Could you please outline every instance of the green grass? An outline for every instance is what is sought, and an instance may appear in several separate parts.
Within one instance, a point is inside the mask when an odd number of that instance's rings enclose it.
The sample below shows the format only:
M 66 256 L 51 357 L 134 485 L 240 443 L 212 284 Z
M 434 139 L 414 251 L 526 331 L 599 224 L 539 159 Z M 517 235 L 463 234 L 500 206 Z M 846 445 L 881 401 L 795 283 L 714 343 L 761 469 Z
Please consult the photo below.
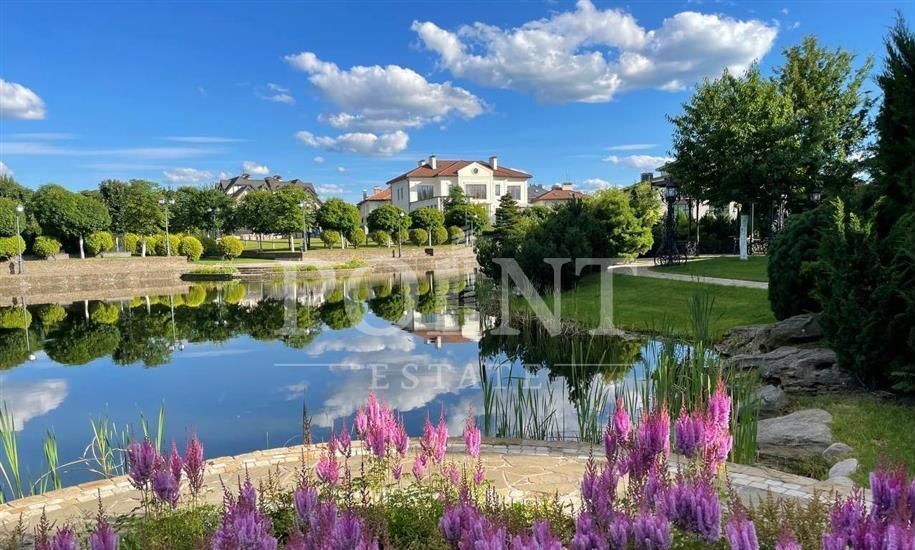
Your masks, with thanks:
M 659 272 L 742 280 L 764 282 L 768 282 L 767 265 L 767 256 L 751 256 L 745 262 L 737 257 L 719 257 L 704 259 L 691 259 L 684 264 L 668 267 L 652 269 Z
M 688 300 L 697 290 L 707 288 L 714 298 L 713 321 L 713 333 L 719 334 L 730 327 L 742 325 L 770 323 L 775 321 L 765 290 L 704 284 L 695 282 L 678 281 L 613 274 L 613 322 L 615 327 L 642 332 L 654 332 L 669 330 L 678 335 L 691 336 Z M 562 315 L 564 319 L 575 321 L 587 326 L 598 326 L 600 318 L 600 287 L 599 274 L 583 277 L 577 287 L 562 294 Z M 548 296 L 544 299 L 551 307 L 552 297 Z
M 790 400 L 791 409 L 822 408 L 833 415 L 832 429 L 834 441 L 840 441 L 849 445 L 854 449 L 853 456 L 859 460 L 859 471 L 851 478 L 859 484 L 867 486 L 869 474 L 882 459 L 890 465 L 904 464 L 910 476 L 915 474 L 915 406 L 880 399 L 868 394 L 847 395 L 797 396 Z

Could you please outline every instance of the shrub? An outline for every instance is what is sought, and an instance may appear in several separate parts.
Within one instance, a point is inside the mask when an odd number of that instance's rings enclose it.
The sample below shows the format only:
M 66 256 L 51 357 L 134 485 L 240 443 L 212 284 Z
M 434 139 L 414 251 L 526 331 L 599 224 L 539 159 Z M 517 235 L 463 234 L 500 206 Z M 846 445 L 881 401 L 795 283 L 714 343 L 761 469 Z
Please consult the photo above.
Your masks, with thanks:
M 137 252 L 142 254 L 143 247 L 143 243 L 145 243 L 146 249 L 146 255 L 156 255 L 156 249 L 160 239 L 159 235 L 150 235 L 146 236 L 140 236 L 140 241 Z
M 133 233 L 127 233 L 124 237 L 125 250 L 131 254 L 138 254 L 140 251 L 140 237 Z
M 156 255 L 161 256 L 166 256 L 170 248 L 171 255 L 179 255 L 181 241 L 181 237 L 170 234 L 166 241 L 166 237 L 163 233 L 157 236 L 155 248 Z M 168 243 L 168 248 L 166 244 L 166 243 Z
M 357 247 L 361 246 L 365 246 L 367 240 L 365 231 L 361 228 L 357 228 L 351 232 L 350 237 L 350 241 Z
M 43 304 L 35 307 L 35 312 L 36 316 L 43 327 L 48 328 L 58 324 L 67 318 L 67 310 L 58 304 Z
M 231 260 L 240 256 L 244 249 L 244 245 L 238 237 L 232 236 L 225 236 L 220 239 L 219 243 L 221 255 L 226 258 Z
M 381 230 L 375 230 L 370 233 L 369 237 L 376 245 L 381 246 L 390 246 L 392 242 L 391 236 L 388 232 Z
M 418 228 L 410 230 L 409 235 L 412 243 L 418 246 L 428 245 L 429 236 L 428 232 L 424 229 Z
M 820 311 L 821 306 L 815 295 L 815 284 L 821 273 L 819 266 L 820 247 L 824 231 L 829 229 L 830 224 L 829 205 L 823 205 L 818 208 L 790 216 L 785 227 L 770 244 L 768 263 L 769 286 L 768 290 L 771 307 L 777 319 L 782 319 L 803 313 Z
M 435 208 L 429 207 L 425 207 L 412 211 L 410 214 L 412 228 L 427 228 L 445 225 L 444 224 L 444 213 Z
M 337 231 L 333 230 L 326 230 L 321 234 L 321 239 L 324 244 L 326 248 L 332 248 L 341 244 L 342 240 L 341 234 Z
M 404 228 L 401 228 L 399 232 L 400 243 L 405 243 L 409 242 L 410 238 L 410 234 L 408 230 Z M 393 240 L 394 236 L 392 233 L 392 238 Z
M 432 238 L 433 244 L 438 245 L 444 244 L 448 242 L 449 238 L 449 233 L 447 229 L 443 226 L 439 225 L 432 229 Z
M 94 322 L 104 324 L 114 324 L 118 322 L 120 312 L 116 304 L 107 304 L 103 302 L 96 302 L 90 309 L 90 319 Z
M 0 329 L 23 329 L 30 326 L 32 321 L 31 313 L 27 309 L 23 309 L 19 307 L 4 307 L 0 309 Z
M 0 237 L 0 258 L 10 258 L 17 257 L 19 253 L 19 250 L 25 251 L 26 247 L 25 241 L 21 237 L 13 236 L 11 237 Z
M 452 226 L 448 228 L 448 237 L 451 243 L 459 243 L 464 241 L 465 237 L 464 231 L 460 227 L 456 226 Z
M 187 257 L 191 261 L 198 261 L 204 252 L 204 246 L 196 237 L 188 235 L 181 238 L 178 250 L 180 254 Z
M 32 248 L 32 253 L 36 256 L 44 259 L 53 258 L 61 251 L 61 243 L 57 240 L 51 237 L 42 235 L 37 237 L 33 243 Z
M 201 236 L 197 238 L 203 246 L 204 250 L 204 256 L 209 257 L 218 257 L 222 255 L 219 243 L 216 239 L 206 236 Z
M 105 231 L 99 231 L 90 234 L 85 240 L 84 244 L 86 253 L 91 256 L 96 256 L 102 253 L 110 250 L 114 248 L 114 239 L 110 233 Z

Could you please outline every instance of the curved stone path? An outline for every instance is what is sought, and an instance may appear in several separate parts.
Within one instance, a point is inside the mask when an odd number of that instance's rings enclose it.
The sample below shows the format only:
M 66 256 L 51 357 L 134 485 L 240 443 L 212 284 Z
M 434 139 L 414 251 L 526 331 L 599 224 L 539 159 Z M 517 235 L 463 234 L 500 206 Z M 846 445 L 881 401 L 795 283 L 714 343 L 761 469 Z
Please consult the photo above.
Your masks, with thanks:
M 502 439 L 485 439 L 480 450 L 487 478 L 501 495 L 514 501 L 556 496 L 563 502 L 578 506 L 580 481 L 592 449 L 592 445 L 575 442 L 526 442 Z M 15 527 L 21 517 L 27 532 L 31 532 L 44 509 L 50 521 L 61 524 L 95 517 L 99 495 L 107 512 L 112 515 L 136 512 L 139 506 L 139 492 L 132 488 L 126 476 L 81 484 L 48 493 L 0 504 L 0 533 L 8 532 Z M 222 457 L 207 461 L 202 502 L 217 504 L 223 500 L 223 484 L 233 488 L 240 478 L 249 475 L 255 484 L 272 476 L 281 486 L 291 489 L 298 483 L 302 466 L 312 467 L 325 446 L 320 444 L 307 447 L 295 446 L 253 452 L 231 457 Z M 746 504 L 754 505 L 771 493 L 775 497 L 808 500 L 817 494 L 827 497 L 834 492 L 846 494 L 851 488 L 793 475 L 766 468 L 727 464 L 727 480 Z M 465 447 L 462 439 L 449 439 L 448 458 L 472 468 L 464 453 Z M 354 442 L 350 469 L 357 472 L 361 453 L 358 443 Z M 679 457 L 671 456 L 671 469 L 675 470 Z M 602 448 L 593 448 L 597 460 L 602 458 Z M 409 471 L 412 460 L 407 458 L 404 471 Z M 181 498 L 186 498 L 187 489 L 184 485 Z M 403 480 L 412 479 L 412 474 L 405 474 Z
M 699 282 L 716 285 L 761 289 L 768 289 L 768 283 L 766 282 L 700 276 L 675 273 L 667 273 L 655 269 L 652 258 L 642 258 L 626 264 L 612 265 L 610 269 L 620 274 L 643 277 L 691 282 Z M 701 261 L 705 258 L 710 258 L 715 256 L 710 256 L 688 261 Z

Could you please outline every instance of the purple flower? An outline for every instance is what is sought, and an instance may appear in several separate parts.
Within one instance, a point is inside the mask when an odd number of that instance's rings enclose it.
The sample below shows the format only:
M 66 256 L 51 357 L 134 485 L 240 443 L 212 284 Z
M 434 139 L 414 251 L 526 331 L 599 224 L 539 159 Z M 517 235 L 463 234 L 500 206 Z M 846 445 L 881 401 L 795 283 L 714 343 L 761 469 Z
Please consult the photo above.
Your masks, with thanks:
M 635 542 L 635 548 L 643 550 L 661 550 L 669 548 L 672 544 L 672 536 L 670 528 L 670 522 L 664 516 L 651 514 L 647 512 L 642 512 L 634 519 L 632 530 Z
M 830 514 L 830 530 L 824 538 L 824 546 L 827 546 L 826 536 L 829 538 L 829 544 L 839 548 L 843 548 L 852 541 L 865 518 L 865 508 L 862 495 L 858 493 L 835 503 Z
M 183 468 L 187 476 L 191 493 L 195 499 L 202 488 L 204 471 L 205 467 L 204 450 L 195 434 L 186 445 Z
M 572 550 L 609 550 L 607 539 L 598 526 L 589 512 L 585 511 L 580 514 L 576 520 L 576 526 L 575 533 L 572 540 Z
M 913 479 L 908 489 L 908 509 L 910 513 L 910 520 L 913 525 L 915 525 L 915 479 Z
M 303 522 L 309 525 L 313 525 L 316 521 L 317 516 L 318 496 L 316 489 L 310 486 L 306 486 L 298 489 L 294 492 L 294 506 L 298 516 Z
M 441 463 L 446 452 L 447 444 L 447 427 L 445 423 L 443 415 L 440 418 L 438 426 L 433 426 L 427 414 L 424 426 L 423 434 L 420 440 L 420 446 L 422 450 L 422 454 L 429 458 L 435 464 Z
M 163 465 L 155 471 L 152 477 L 152 484 L 153 492 L 157 499 L 168 504 L 174 509 L 177 505 L 179 494 L 179 485 L 171 471 Z
M 409 439 L 407 435 L 406 430 L 402 422 L 399 422 L 396 427 L 393 434 L 393 444 L 396 451 L 401 458 L 405 457 L 409 446 Z
M 434 455 L 436 462 L 440 463 L 444 458 L 446 452 L 447 446 L 448 433 L 447 424 L 444 417 L 444 412 L 442 410 L 438 424 L 436 427 L 436 445 L 434 451 Z
M 415 457 L 414 463 L 412 467 L 412 472 L 417 481 L 422 481 L 425 476 L 427 472 L 427 465 L 425 455 L 420 454 Z
M 797 541 L 793 534 L 788 530 L 783 530 L 780 534 L 775 547 L 775 550 L 802 550 L 801 545 Z
M 627 547 L 630 533 L 632 530 L 630 519 L 624 514 L 616 513 L 608 528 L 608 532 L 610 544 L 610 548 L 623 550 Z
M 77 537 L 72 528 L 68 526 L 64 526 L 63 528 L 59 529 L 53 538 L 50 543 L 50 550 L 79 550 L 79 542 Z
M 890 470 L 879 466 L 875 471 L 871 472 L 870 479 L 873 506 L 871 513 L 882 519 L 890 519 L 898 514 L 907 504 L 907 483 L 905 471 L 900 468 Z
M 619 441 L 624 442 L 628 440 L 631 430 L 631 421 L 629 415 L 621 398 L 618 398 L 616 402 L 616 406 L 612 421 L 614 431 Z
M 476 427 L 475 418 L 470 409 L 463 436 L 465 441 L 467 454 L 477 459 L 480 453 L 481 437 L 481 433 L 480 429 Z
M 754 523 L 746 517 L 742 510 L 738 510 L 727 523 L 725 531 L 727 540 L 732 550 L 758 550 L 759 547 Z
M 361 520 L 351 512 L 344 512 L 337 520 L 334 535 L 336 545 L 344 549 L 355 548 L 362 542 L 363 536 L 363 526 Z
M 716 389 L 709 400 L 708 407 L 708 413 L 709 419 L 714 426 L 725 429 L 729 426 L 730 420 L 731 400 L 728 394 L 723 380 L 720 377 L 717 382 Z
M 696 533 L 704 540 L 711 543 L 719 540 L 721 534 L 720 530 L 721 510 L 719 499 L 715 491 L 711 485 L 703 481 L 691 482 L 681 479 L 665 491 L 661 505 L 664 512 L 676 526 L 685 531 Z
M 509 548 L 512 550 L 562 550 L 561 541 L 550 532 L 548 521 L 535 521 L 532 526 L 530 535 L 515 535 L 511 540 Z
M 443 468 L 443 472 L 450 481 L 452 485 L 458 485 L 460 481 L 460 473 L 457 468 L 452 462 L 448 466 Z
M 261 514 L 256 508 L 256 493 L 249 479 L 246 479 L 244 485 L 240 488 L 238 497 L 234 498 L 227 494 L 222 520 L 212 540 L 212 549 L 217 550 L 275 550 L 277 546 L 277 539 L 271 535 L 272 525 L 269 519 Z
M 639 446 L 643 449 L 646 454 L 653 456 L 661 455 L 666 456 L 669 454 L 670 446 L 670 423 L 668 414 L 666 404 L 662 404 L 661 408 L 653 411 L 645 417 L 639 427 L 637 436 Z
M 339 472 L 338 465 L 336 458 L 333 454 L 327 454 L 320 457 L 315 467 L 315 471 L 318 478 L 323 482 L 331 486 L 336 486 L 339 478 Z
M 141 442 L 135 441 L 129 444 L 127 450 L 127 455 L 129 471 L 129 477 L 132 484 L 136 489 L 145 491 L 157 465 L 161 460 L 153 445 L 149 439 L 145 439 Z
M 108 524 L 107 520 L 100 510 L 94 531 L 90 534 L 89 541 L 91 550 L 117 550 L 119 546 L 119 537 L 112 527 Z
M 485 478 L 485 473 L 482 460 L 478 457 L 472 479 L 474 484 L 477 485 L 481 484 Z
M 178 484 L 180 484 L 183 466 L 183 461 L 177 449 L 175 442 L 173 440 L 172 445 L 172 450 L 169 459 L 169 467 L 173 476 Z
M 346 425 L 345 418 L 342 423 L 341 429 L 337 438 L 340 448 L 341 454 L 344 456 L 349 457 L 351 452 L 351 437 Z
M 678 452 L 689 458 L 694 458 L 701 450 L 705 441 L 705 420 L 699 414 L 689 414 L 684 408 L 675 422 L 675 427 L 676 447 Z

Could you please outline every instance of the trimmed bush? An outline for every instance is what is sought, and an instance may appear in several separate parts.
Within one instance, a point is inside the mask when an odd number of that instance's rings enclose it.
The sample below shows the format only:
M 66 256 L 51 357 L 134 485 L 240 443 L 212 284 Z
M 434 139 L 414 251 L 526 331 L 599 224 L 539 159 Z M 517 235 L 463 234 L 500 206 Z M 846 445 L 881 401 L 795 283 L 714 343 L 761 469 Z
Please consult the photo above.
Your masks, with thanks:
M 35 307 L 35 313 L 38 320 L 42 326 L 46 328 L 54 326 L 58 324 L 67 318 L 67 310 L 58 304 L 43 304 Z
M 464 241 L 465 237 L 464 231 L 460 227 L 456 226 L 452 226 L 448 228 L 448 237 L 451 243 L 460 243 Z
M 151 235 L 147 236 L 141 236 L 137 251 L 138 254 L 142 254 L 142 250 L 143 242 L 147 243 L 146 244 L 146 255 L 156 255 L 156 248 L 159 241 L 160 240 L 158 235 Z
M 0 329 L 23 329 L 29 327 L 32 321 L 32 317 L 30 312 L 19 307 L 5 307 L 0 309 Z
M 187 257 L 189 261 L 198 261 L 204 252 L 204 245 L 195 237 L 189 235 L 181 238 L 178 250 L 180 254 Z
M 124 237 L 125 250 L 131 254 L 138 254 L 140 251 L 140 237 L 133 233 L 127 233 Z
M 120 312 L 116 304 L 107 304 L 103 302 L 95 302 L 90 308 L 90 319 L 96 323 L 114 325 L 119 319 Z
M 333 230 L 327 230 L 322 233 L 321 238 L 322 241 L 327 248 L 332 248 L 341 244 L 342 240 L 341 234 L 337 231 Z
M 234 259 L 240 256 L 244 249 L 244 245 L 238 237 L 232 236 L 223 236 L 219 242 L 221 255 L 230 260 Z
M 12 258 L 17 257 L 21 246 L 22 251 L 26 251 L 26 245 L 23 238 L 15 236 L 10 237 L 4 237 L 0 238 L 0 258 Z
M 433 244 L 438 245 L 444 244 L 448 242 L 449 236 L 448 230 L 443 226 L 440 225 L 433 228 L 432 231 L 432 238 Z
M 353 244 L 358 247 L 361 246 L 365 246 L 367 241 L 366 234 L 364 230 L 359 227 L 351 232 L 349 240 Z
M 166 243 L 166 236 L 163 234 L 157 236 L 157 240 L 155 249 L 156 255 L 162 256 L 166 256 L 168 251 Z M 169 235 L 167 240 L 172 255 L 179 255 L 181 237 L 174 235 Z
M 204 255 L 207 257 L 218 257 L 222 255 L 219 243 L 216 239 L 206 236 L 201 236 L 197 238 L 203 246 L 204 250 Z
M 428 245 L 429 233 L 425 230 L 420 228 L 416 228 L 409 231 L 410 240 L 414 245 L 421 246 Z
M 114 248 L 114 239 L 110 233 L 105 231 L 99 231 L 90 234 L 85 240 L 84 244 L 86 253 L 91 256 L 96 256 L 102 253 L 110 250 Z
M 32 252 L 35 256 L 43 259 L 54 258 L 61 250 L 61 244 L 57 239 L 47 236 L 37 236 L 32 245 Z
M 791 215 L 784 228 L 772 242 L 769 249 L 768 268 L 769 283 L 768 290 L 771 307 L 777 319 L 782 319 L 803 313 L 821 311 L 820 303 L 814 294 L 816 281 L 823 273 L 819 265 L 821 244 L 824 230 L 832 230 L 831 209 L 830 205 L 823 205 L 815 209 Z
M 400 241 L 398 242 L 403 243 L 408 243 L 410 240 L 410 234 L 408 230 L 404 228 L 402 228 L 399 232 Z M 392 233 L 392 239 L 395 237 Z
M 390 246 L 392 242 L 391 234 L 381 230 L 375 230 L 370 233 L 369 237 L 376 245 L 381 246 Z

